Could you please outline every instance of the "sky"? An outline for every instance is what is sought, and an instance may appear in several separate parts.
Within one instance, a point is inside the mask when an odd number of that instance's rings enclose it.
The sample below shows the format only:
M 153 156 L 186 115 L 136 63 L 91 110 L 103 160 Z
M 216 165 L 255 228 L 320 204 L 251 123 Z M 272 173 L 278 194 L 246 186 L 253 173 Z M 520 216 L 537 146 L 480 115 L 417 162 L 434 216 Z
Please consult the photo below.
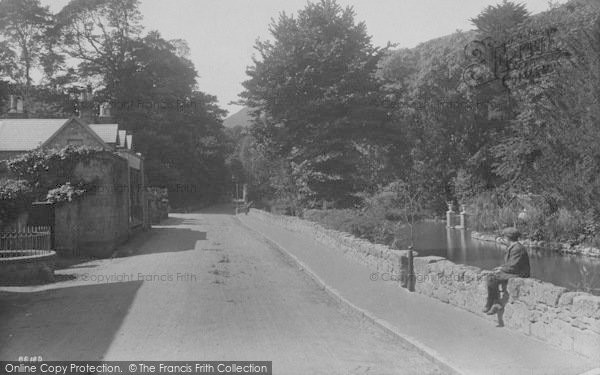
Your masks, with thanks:
M 191 58 L 198 72 L 198 88 L 202 91 L 217 97 L 220 106 L 232 114 L 243 107 L 230 103 L 239 100 L 238 95 L 243 89 L 241 83 L 247 79 L 245 72 L 247 66 L 251 65 L 256 38 L 269 39 L 268 24 L 282 11 L 293 15 L 307 4 L 307 0 L 141 0 L 140 9 L 144 18 L 143 23 L 145 31 L 158 30 L 165 39 L 186 39 L 191 51 Z M 465 31 L 473 29 L 469 19 L 478 15 L 486 6 L 498 4 L 502 0 L 337 0 L 340 5 L 354 7 L 357 21 L 364 21 L 375 46 L 385 46 L 388 42 L 396 43 L 398 48 L 413 47 L 428 40 L 450 34 L 459 29 Z M 548 0 L 528 0 L 523 2 L 529 11 L 534 14 L 548 9 Z M 59 11 L 70 0 L 42 0 L 42 4 L 49 5 L 52 11 Z

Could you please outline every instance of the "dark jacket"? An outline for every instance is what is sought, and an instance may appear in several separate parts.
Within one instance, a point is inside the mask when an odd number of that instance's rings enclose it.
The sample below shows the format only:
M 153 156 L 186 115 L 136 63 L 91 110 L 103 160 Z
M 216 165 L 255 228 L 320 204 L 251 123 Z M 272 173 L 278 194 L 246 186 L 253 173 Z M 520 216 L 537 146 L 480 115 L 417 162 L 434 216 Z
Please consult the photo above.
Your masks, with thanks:
M 530 264 L 528 255 L 526 250 L 524 246 L 518 242 L 514 242 L 508 247 L 505 257 L 505 264 L 501 267 L 501 271 L 511 274 L 514 274 L 520 277 L 530 277 Z

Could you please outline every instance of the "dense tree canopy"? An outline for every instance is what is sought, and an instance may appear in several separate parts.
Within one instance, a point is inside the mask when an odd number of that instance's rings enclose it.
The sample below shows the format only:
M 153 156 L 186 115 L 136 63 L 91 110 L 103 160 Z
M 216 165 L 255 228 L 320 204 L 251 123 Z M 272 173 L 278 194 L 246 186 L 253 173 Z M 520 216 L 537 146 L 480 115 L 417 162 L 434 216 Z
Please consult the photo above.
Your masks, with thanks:
M 597 198 L 597 159 L 591 145 L 598 141 L 595 133 L 598 76 L 598 3 L 586 0 L 574 0 L 565 5 L 556 5 L 540 15 L 531 16 L 524 5 L 508 1 L 486 8 L 471 20 L 478 30 L 457 33 L 423 43 L 415 48 L 390 51 L 372 46 L 363 23 L 355 23 L 353 9 L 344 9 L 333 1 L 310 3 L 295 16 L 281 14 L 270 26 L 272 40 L 257 42 L 258 55 L 249 69 L 243 98 L 254 111 L 254 125 L 250 135 L 246 135 L 236 157 L 261 191 L 274 197 L 280 191 L 302 205 L 312 205 L 321 200 L 338 201 L 359 191 L 374 192 L 393 181 L 419 182 L 430 207 L 441 211 L 449 200 L 467 201 L 486 191 L 509 191 L 513 194 L 551 194 L 562 197 L 564 204 L 584 208 Z M 270 181 L 247 168 L 258 160 L 277 162 L 266 167 L 273 170 Z M 481 80 L 473 84 L 468 75 L 474 56 L 480 68 Z M 529 43 L 544 37 L 543 44 Z
M 246 90 L 242 95 L 247 105 L 256 109 L 254 133 L 259 142 L 267 147 L 274 157 L 282 157 L 289 161 L 289 170 L 300 198 L 307 203 L 323 199 L 337 201 L 347 200 L 352 193 L 365 188 L 365 176 L 359 173 L 362 164 L 374 148 L 389 145 L 393 135 L 387 132 L 387 111 L 381 106 L 382 100 L 381 83 L 374 74 L 384 51 L 372 45 L 364 23 L 356 23 L 353 8 L 343 8 L 333 0 L 324 0 L 309 4 L 294 17 L 282 13 L 269 27 L 273 40 L 257 42 L 256 46 L 259 56 L 247 72 L 251 78 L 243 84 Z

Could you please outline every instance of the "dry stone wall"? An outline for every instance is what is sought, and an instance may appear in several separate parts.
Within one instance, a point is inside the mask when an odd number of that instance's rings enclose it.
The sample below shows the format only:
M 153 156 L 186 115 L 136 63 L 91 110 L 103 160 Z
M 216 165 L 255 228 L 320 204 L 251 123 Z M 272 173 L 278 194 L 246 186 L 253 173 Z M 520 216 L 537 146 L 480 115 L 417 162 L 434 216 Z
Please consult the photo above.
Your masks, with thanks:
M 404 250 L 394 250 L 384 245 L 374 244 L 366 240 L 355 237 L 347 233 L 325 228 L 318 224 L 292 216 L 276 215 L 261 210 L 251 209 L 249 215 L 256 217 L 263 221 L 313 238 L 324 245 L 328 247 L 339 251 L 346 256 L 368 266 L 373 270 L 382 273 L 387 273 L 393 276 L 392 279 L 401 283 L 406 280 L 408 259 L 408 252 Z
M 414 259 L 414 269 L 416 281 L 415 291 L 464 309 L 488 319 L 501 321 L 505 326 L 570 351 L 578 353 L 600 361 L 600 297 L 581 292 L 570 292 L 568 289 L 534 279 L 515 278 L 508 281 L 507 292 L 502 301 L 505 305 L 504 312 L 490 317 L 481 312 L 487 296 L 486 279 L 492 272 L 469 266 L 455 264 L 441 257 L 419 257 Z
M 471 312 L 489 320 L 494 324 L 500 322 L 509 328 L 537 338 L 569 351 L 575 352 L 600 361 L 600 297 L 581 292 L 572 292 L 564 288 L 534 279 L 515 278 L 510 280 L 507 287 L 507 292 L 503 297 L 504 311 L 497 315 L 488 316 L 481 312 L 487 296 L 486 279 L 492 272 L 475 267 L 456 264 L 442 257 L 414 257 L 415 292 L 420 293 Z M 385 246 L 371 243 L 342 232 L 326 229 L 318 224 L 295 217 L 275 215 L 259 210 L 252 209 L 249 214 L 268 223 L 314 238 L 320 242 L 380 272 L 393 272 L 399 274 L 406 272 L 406 251 L 394 251 Z

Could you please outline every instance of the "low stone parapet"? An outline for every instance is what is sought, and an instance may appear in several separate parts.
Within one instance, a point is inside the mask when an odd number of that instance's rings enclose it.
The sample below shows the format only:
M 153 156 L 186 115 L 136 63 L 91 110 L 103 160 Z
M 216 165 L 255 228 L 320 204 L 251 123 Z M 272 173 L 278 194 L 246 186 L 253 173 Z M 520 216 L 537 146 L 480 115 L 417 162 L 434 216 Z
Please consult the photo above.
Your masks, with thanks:
M 568 289 L 534 279 L 515 278 L 509 280 L 507 288 L 508 294 L 503 314 L 490 317 L 495 320 L 499 317 L 507 327 L 550 343 L 564 349 L 582 354 L 591 358 L 600 360 L 600 297 L 581 292 L 570 292 Z M 415 291 L 467 310 L 481 316 L 489 318 L 481 312 L 487 296 L 486 278 L 492 273 L 475 267 L 455 264 L 441 257 L 420 257 L 414 259 L 414 269 L 416 277 Z
M 277 225 L 291 231 L 313 238 L 324 245 L 333 249 L 338 250 L 346 256 L 366 265 L 371 269 L 378 272 L 393 275 L 392 279 L 404 285 L 408 274 L 408 250 L 394 250 L 385 245 L 375 244 L 369 241 L 355 237 L 348 233 L 327 229 L 316 223 L 292 216 L 276 215 L 261 210 L 251 209 L 249 215 L 256 217 L 263 221 Z M 413 252 L 415 256 L 418 254 Z
M 506 308 L 498 315 L 488 316 L 481 311 L 485 303 L 487 295 L 487 278 L 493 272 L 472 266 L 456 264 L 441 256 L 414 257 L 415 292 L 431 297 L 471 312 L 491 321 L 498 319 L 507 327 L 547 342 L 564 349 L 575 352 L 600 361 L 600 297 L 581 292 L 572 292 L 565 288 L 534 279 L 515 278 L 508 281 L 507 294 L 501 299 Z M 408 273 L 407 250 L 393 250 L 383 245 L 378 245 L 343 232 L 327 229 L 316 223 L 290 216 L 274 215 L 263 211 L 252 209 L 249 214 L 263 221 L 315 239 L 321 243 L 367 265 L 373 270 L 398 275 L 398 282 Z

